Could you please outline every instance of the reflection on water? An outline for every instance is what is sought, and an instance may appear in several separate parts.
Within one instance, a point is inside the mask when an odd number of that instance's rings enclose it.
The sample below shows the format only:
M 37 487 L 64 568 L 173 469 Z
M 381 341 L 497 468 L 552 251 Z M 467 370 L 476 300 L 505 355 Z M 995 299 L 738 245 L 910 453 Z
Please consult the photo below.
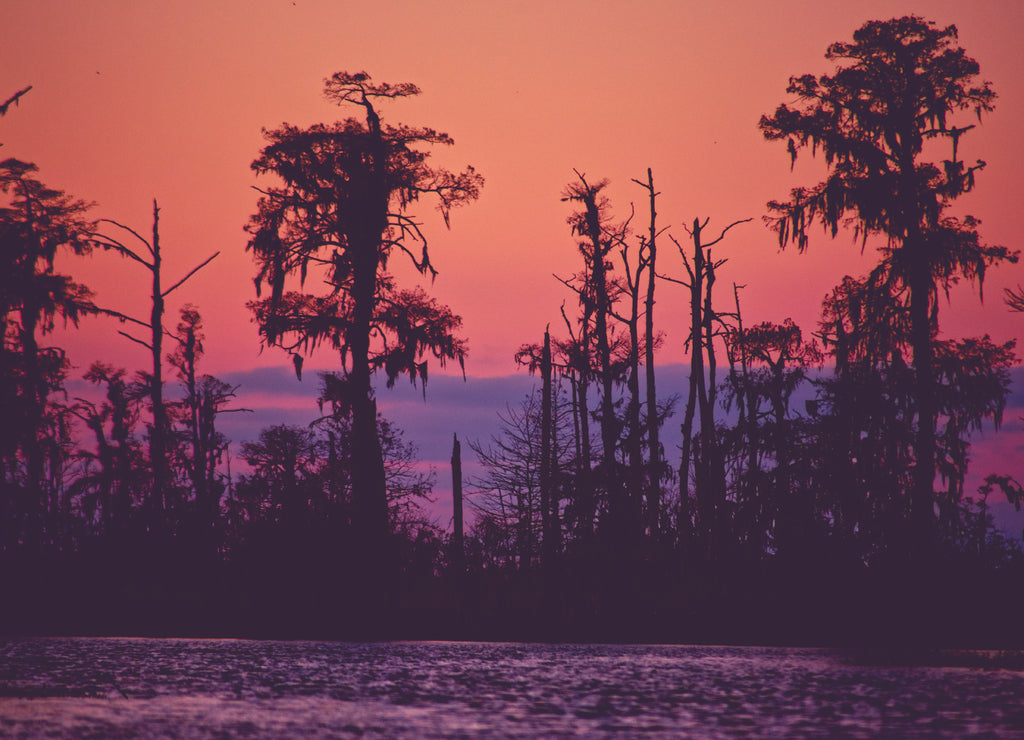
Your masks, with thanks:
M 630 736 L 728 738 L 1024 737 L 1024 673 L 1006 670 L 856 666 L 825 650 L 678 646 L 593 646 L 461 643 L 349 644 L 345 643 L 73 638 L 0 640 L 0 737 L 449 737 Z

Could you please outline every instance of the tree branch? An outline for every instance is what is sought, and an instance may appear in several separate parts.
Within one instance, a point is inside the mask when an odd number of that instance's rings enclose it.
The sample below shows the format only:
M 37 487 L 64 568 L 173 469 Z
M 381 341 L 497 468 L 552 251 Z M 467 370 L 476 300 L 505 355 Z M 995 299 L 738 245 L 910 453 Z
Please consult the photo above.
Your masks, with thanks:
M 152 352 L 152 346 L 148 343 L 137 338 L 123 331 L 118 330 L 118 333 L 130 340 L 141 345 L 145 347 Z
M 702 245 L 706 248 L 713 246 L 723 239 L 727 231 L 740 224 L 752 221 L 752 218 L 748 218 L 733 222 L 733 223 L 723 229 L 719 237 L 709 243 Z M 705 227 L 707 223 L 705 220 Z
M 94 309 L 99 313 L 113 317 L 118 319 L 122 322 L 130 322 L 146 328 L 151 328 L 150 324 L 114 310 L 97 307 Z
M 221 253 L 218 251 L 194 268 L 184 277 L 161 294 L 161 297 L 165 297 L 178 287 L 180 286 L 199 270 L 205 266 Z
M 153 246 L 144 238 L 131 228 L 111 219 L 100 219 L 100 222 L 104 222 L 109 223 L 128 232 L 134 236 L 146 246 L 151 255 L 155 257 Z M 122 248 L 134 255 L 135 254 L 122 245 L 121 244 Z M 142 260 L 136 256 L 136 259 Z M 102 237 L 104 235 L 97 235 Z
M 0 116 L 6 115 L 9 108 L 12 104 L 19 105 L 19 99 L 32 89 L 32 86 L 30 85 L 17 92 L 0 105 Z
M 93 242 L 95 245 L 105 249 L 111 249 L 119 253 L 123 256 L 135 260 L 151 271 L 154 265 L 146 261 L 132 250 L 124 245 L 120 242 L 108 236 L 90 231 L 90 236 L 93 237 Z

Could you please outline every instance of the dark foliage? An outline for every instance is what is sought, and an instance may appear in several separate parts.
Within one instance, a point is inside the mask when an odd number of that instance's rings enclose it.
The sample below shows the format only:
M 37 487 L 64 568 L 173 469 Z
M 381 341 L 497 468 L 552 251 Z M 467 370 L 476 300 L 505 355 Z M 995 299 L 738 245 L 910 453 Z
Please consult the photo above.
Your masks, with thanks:
M 428 359 L 464 363 L 461 318 L 420 290 L 398 287 L 388 264 L 401 251 L 424 276 L 435 274 L 414 208 L 422 197 L 434 201 L 447 224 L 451 208 L 476 199 L 483 180 L 471 169 L 456 175 L 430 166 L 424 146 L 452 144 L 446 133 L 382 123 L 377 104 L 419 93 L 415 85 L 374 84 L 366 74 L 337 73 L 326 83 L 326 97 L 361 113 L 338 123 L 270 130 L 253 170 L 273 177 L 248 225 L 258 299 L 249 303 L 265 345 L 287 350 L 301 379 L 303 359 L 322 346 L 338 351 L 339 371 L 320 374 L 319 416 L 305 426 L 274 425 L 234 449 L 219 427 L 238 390 L 200 371 L 207 342 L 198 308 L 184 306 L 174 332 L 164 327 L 162 289 L 156 204 L 152 241 L 121 225 L 147 248 L 137 253 L 85 220 L 83 205 L 36 182 L 32 166 L 12 159 L 0 164 L 3 332 L 0 443 L 0 590 L 12 606 L 0 612 L 0 633 L 96 633 L 304 637 L 690 641 L 917 646 L 1020 646 L 1024 553 L 1018 540 L 996 530 L 989 499 L 1024 505 L 1021 483 L 998 470 L 975 493 L 967 491 L 971 433 L 1003 421 L 1016 347 L 983 338 L 948 338 L 939 331 L 939 298 L 960 279 L 981 284 L 988 268 L 1017 259 L 1008 249 L 983 245 L 975 219 L 947 214 L 982 166 L 960 161 L 961 112 L 989 113 L 995 95 L 948 29 L 909 17 L 869 23 L 827 51 L 835 74 L 792 78 L 793 102 L 760 121 L 767 139 L 787 141 L 790 154 L 822 151 L 830 174 L 824 182 L 768 205 L 780 245 L 806 249 L 814 222 L 834 236 L 848 223 L 864 245 L 880 243 L 877 266 L 861 278 L 847 276 L 825 298 L 817 331 L 809 333 L 793 322 L 744 321 L 738 285 L 723 303 L 730 225 L 710 239 L 707 220 L 693 219 L 674 267 L 656 259 L 659 236 L 653 173 L 643 181 L 651 215 L 641 234 L 615 218 L 604 188 L 579 173 L 562 194 L 581 269 L 561 281 L 575 301 L 562 309 L 564 334 L 523 345 L 514 360 L 540 377 L 537 390 L 501 414 L 489 442 L 469 441 L 479 470 L 466 480 L 471 527 L 450 537 L 424 513 L 434 481 L 400 431 L 377 411 L 372 375 L 426 385 Z M 62 392 L 70 366 L 61 350 L 41 344 L 59 318 L 72 323 L 96 310 L 88 290 L 54 270 L 59 252 L 83 253 L 98 245 L 144 264 L 154 277 L 150 321 L 103 311 L 145 329 L 154 366 L 136 374 L 96 361 L 84 375 L 92 390 L 72 399 Z M 684 289 L 689 311 L 670 320 L 683 328 L 691 375 L 679 395 L 658 399 L 654 361 L 662 339 L 653 315 L 658 280 Z M 673 471 L 661 434 L 684 395 L 680 467 Z M 950 145 L 950 159 L 929 163 L 927 143 Z M 165 364 L 179 383 L 164 387 Z M 457 436 L 452 470 L 462 469 Z M 1019 290 L 1005 300 L 1019 309 Z
M 939 468 L 939 379 L 935 373 L 939 293 L 961 278 L 981 283 L 989 266 L 1018 259 L 1015 252 L 981 243 L 976 219 L 950 216 L 948 210 L 956 198 L 971 190 L 984 161 L 967 164 L 959 156 L 961 140 L 976 124 L 958 124 L 962 113 L 974 113 L 977 120 L 993 109 L 995 94 L 988 82 L 977 80 L 980 65 L 956 45 L 957 27 L 939 28 L 915 15 L 884 21 L 869 21 L 854 33 L 853 41 L 832 43 L 825 56 L 837 65 L 834 75 L 792 77 L 787 91 L 798 102 L 780 105 L 772 116 L 763 116 L 760 125 L 767 140 L 785 141 L 793 161 L 801 150 L 821 151 L 829 168 L 828 179 L 810 188 L 794 188 L 788 201 L 769 202 L 768 223 L 777 231 L 781 248 L 791 243 L 802 251 L 808 247 L 810 225 L 820 223 L 833 238 L 848 220 L 865 245 L 872 235 L 884 238 L 879 266 L 864 286 L 899 304 L 906 317 L 913 381 L 907 392 L 913 404 L 913 485 L 909 491 L 911 526 L 906 542 L 912 551 L 926 553 L 935 542 L 934 481 Z M 925 153 L 947 144 L 949 158 L 931 162 Z
M 453 144 L 451 137 L 432 129 L 382 123 L 376 106 L 383 101 L 419 94 L 414 84 L 374 84 L 368 74 L 339 72 L 325 82 L 325 96 L 340 105 L 360 108 L 363 118 L 301 128 L 286 124 L 265 134 L 268 143 L 251 166 L 258 175 L 273 174 L 280 183 L 264 189 L 248 228 L 251 236 L 248 247 L 257 262 L 256 288 L 258 297 L 264 284 L 270 287 L 270 296 L 250 303 L 266 345 L 283 347 L 291 354 L 300 378 L 303 358 L 323 344 L 338 351 L 342 372 L 332 385 L 332 401 L 350 412 L 353 439 L 349 469 L 353 479 L 352 517 L 371 567 L 365 570 L 367 597 L 382 605 L 394 602 L 394 594 L 379 593 L 393 584 L 394 552 L 389 546 L 385 464 L 379 440 L 372 374 L 383 369 L 390 387 L 402 374 L 425 385 L 429 357 L 463 364 L 467 345 L 457 335 L 462 319 L 420 290 L 399 289 L 388 267 L 393 253 L 402 252 L 422 275 L 435 275 L 424 234 L 410 210 L 420 199 L 433 198 L 447 225 L 451 208 L 476 199 L 483 180 L 471 167 L 458 175 L 428 164 L 429 153 L 416 147 Z M 326 290 L 320 295 L 301 292 L 312 269 Z M 300 290 L 286 290 L 286 280 L 297 279 Z

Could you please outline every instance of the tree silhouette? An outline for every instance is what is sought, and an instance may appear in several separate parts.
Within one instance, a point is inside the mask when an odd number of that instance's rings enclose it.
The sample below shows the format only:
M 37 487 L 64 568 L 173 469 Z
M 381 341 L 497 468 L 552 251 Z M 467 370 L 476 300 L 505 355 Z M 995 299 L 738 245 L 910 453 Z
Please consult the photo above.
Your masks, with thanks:
M 592 328 L 581 330 L 581 335 L 592 338 L 595 355 L 596 372 L 601 388 L 599 420 L 601 431 L 601 468 L 608 505 L 606 522 L 612 541 L 621 546 L 639 523 L 634 519 L 626 489 L 621 485 L 617 472 L 616 453 L 621 425 L 616 415 L 614 386 L 618 369 L 613 361 L 615 342 L 609 320 L 612 316 L 612 308 L 623 289 L 610 274 L 612 250 L 622 246 L 629 223 L 616 224 L 611 221 L 611 205 L 602 191 L 608 186 L 608 179 L 592 184 L 577 170 L 577 182 L 569 183 L 563 192 L 562 201 L 580 204 L 581 208 L 567 218 L 572 234 L 579 237 L 577 245 L 584 262 L 584 271 L 574 282 L 561 281 L 578 294 L 583 312 L 582 322 L 588 324 L 592 320 Z M 583 357 L 589 356 L 589 347 L 583 347 Z M 580 413 L 589 413 L 585 408 Z
M 242 480 L 240 499 L 246 503 L 248 518 L 253 521 L 281 523 L 293 526 L 313 509 L 318 500 L 319 474 L 319 462 L 323 457 L 314 433 L 310 428 L 280 424 L 261 429 L 258 440 L 242 443 L 241 456 L 254 472 Z
M 242 442 L 240 455 L 253 472 L 241 475 L 230 505 L 237 519 L 233 539 L 241 541 L 275 531 L 294 542 L 309 537 L 327 536 L 336 540 L 335 544 L 359 545 L 358 538 L 353 542 L 353 480 L 350 449 L 355 445 L 350 417 L 327 415 L 306 426 L 280 424 L 261 429 L 257 440 Z M 379 442 L 385 461 L 389 525 L 392 531 L 408 534 L 424 521 L 419 508 L 420 501 L 429 498 L 433 477 L 415 468 L 415 446 L 405 441 L 400 430 L 381 417 L 378 421 Z
M 132 236 L 145 247 L 145 252 L 133 249 L 120 240 L 107 234 L 92 233 L 92 243 L 104 249 L 111 250 L 142 265 L 151 275 L 150 319 L 146 321 L 106 308 L 102 309 L 103 313 L 147 329 L 149 333 L 149 340 L 142 340 L 122 330 L 118 333 L 149 350 L 152 358 L 150 373 L 143 373 L 142 378 L 150 399 L 152 422 L 149 432 L 150 462 L 152 469 L 152 491 L 147 503 L 153 526 L 167 526 L 164 516 L 171 508 L 170 489 L 172 473 L 170 463 L 171 441 L 171 425 L 164 397 L 163 354 L 165 298 L 218 256 L 219 252 L 213 254 L 168 288 L 163 287 L 163 256 L 159 228 L 159 206 L 154 198 L 152 233 L 151 239 L 147 239 L 131 228 L 110 219 L 102 219 L 103 223 L 108 224 Z
M 267 283 L 271 295 L 251 303 L 265 345 L 288 349 L 300 374 L 303 356 L 325 343 L 340 352 L 345 401 L 352 411 L 352 468 L 356 530 L 365 538 L 371 563 L 382 557 L 388 522 L 384 464 L 379 441 L 372 374 L 383 369 L 390 387 L 401 374 L 425 383 L 427 376 L 426 356 L 463 363 L 466 345 L 456 334 L 462 320 L 419 290 L 399 290 L 387 267 L 395 251 L 404 253 L 422 275 L 436 275 L 427 251 L 427 241 L 410 209 L 421 198 L 432 195 L 447 225 L 451 208 L 477 198 L 483 180 L 471 167 L 458 175 L 428 165 L 428 153 L 415 148 L 422 145 L 452 145 L 452 138 L 433 129 L 382 124 L 376 102 L 419 94 L 413 84 L 373 83 L 366 73 L 339 72 L 325 82 L 325 96 L 338 104 L 360 107 L 364 118 L 302 128 L 286 124 L 264 134 L 268 142 L 251 166 L 256 173 L 277 175 L 281 183 L 260 190 L 262 196 L 247 228 L 251 236 L 248 246 L 257 262 L 256 293 Z M 318 295 L 286 290 L 286 277 L 295 276 L 303 286 L 310 268 L 323 273 L 326 294 Z
M 545 419 L 543 391 L 535 390 L 515 405 L 507 404 L 505 410 L 498 412 L 499 431 L 486 442 L 475 440 L 468 442 L 483 471 L 470 479 L 470 495 L 466 500 L 478 513 L 478 529 L 490 529 L 498 551 L 492 555 L 495 560 L 518 564 L 520 570 L 527 571 L 544 554 L 549 562 L 561 545 L 561 489 L 576 467 L 573 450 L 567 442 L 571 436 L 572 410 L 565 401 L 562 384 L 553 379 L 550 417 Z M 548 479 L 550 500 L 544 501 L 542 475 Z M 550 424 L 548 435 L 544 433 L 545 423 Z M 551 448 L 545 450 L 545 435 Z M 571 501 L 567 506 L 578 506 L 579 502 Z
M 646 423 L 648 456 L 646 481 L 647 523 L 652 536 L 656 539 L 660 538 L 662 512 L 661 497 L 661 482 L 668 472 L 659 438 L 661 426 L 666 417 L 658 411 L 654 357 L 658 339 L 654 326 L 654 313 L 656 276 L 657 238 L 661 232 L 657 226 L 656 198 L 659 194 L 655 189 L 652 170 L 647 168 L 647 183 L 635 179 L 632 181 L 647 190 L 649 202 L 649 227 L 647 237 L 642 237 L 639 264 L 648 271 L 644 313 L 644 361 L 646 376 Z
M 567 435 L 574 450 L 572 457 L 575 469 L 572 475 L 571 500 L 565 510 L 566 520 L 560 521 L 558 491 L 549 497 L 548 507 L 542 509 L 549 512 L 549 521 L 560 534 L 564 523 L 569 535 L 586 544 L 592 537 L 597 505 L 593 484 L 592 457 L 589 421 L 591 412 L 586 398 L 590 378 L 598 373 L 595 365 L 592 348 L 587 349 L 593 328 L 588 324 L 591 312 L 584 303 L 578 331 L 574 331 L 572 323 L 562 307 L 562 313 L 570 338 L 565 340 L 550 339 L 550 348 L 544 349 L 550 334 L 546 330 L 544 343 L 523 345 L 516 351 L 515 362 L 533 372 L 540 372 L 543 384 L 550 371 L 552 398 L 552 428 L 550 432 L 550 451 L 560 444 L 563 437 Z M 554 402 L 563 390 L 561 379 L 568 380 L 570 396 L 566 410 Z M 562 420 L 556 424 L 554 420 L 564 413 L 571 418 L 571 425 Z M 571 287 L 572 283 L 561 281 Z
M 553 468 L 554 459 L 553 448 L 557 441 L 557 435 L 553 435 L 552 411 L 553 397 L 553 371 L 550 332 L 545 330 L 540 369 L 542 379 L 540 465 L 539 476 L 541 513 L 543 538 L 542 561 L 545 568 L 549 570 L 553 567 L 556 554 L 560 548 L 561 524 L 559 498 L 555 491 Z
M 58 489 L 47 469 L 60 459 L 53 446 L 58 444 L 58 409 L 49 402 L 52 394 L 61 388 L 69 364 L 62 349 L 41 345 L 41 338 L 54 330 L 58 317 L 76 325 L 81 316 L 95 311 L 89 290 L 66 275 L 55 272 L 54 264 L 58 251 L 66 250 L 79 255 L 91 251 L 88 234 L 93 225 L 85 220 L 86 204 L 48 187 L 35 178 L 36 166 L 14 158 L 0 162 L 0 293 L 0 403 L 4 420 L 0 427 L 0 478 L 3 484 L 2 547 L 24 538 L 36 546 L 43 543 L 46 518 L 59 514 Z
M 126 370 L 95 361 L 83 377 L 89 382 L 106 388 L 106 401 L 100 405 L 88 399 L 78 398 L 76 412 L 93 434 L 95 441 L 95 451 L 80 450 L 77 455 L 84 461 L 84 467 L 73 487 L 81 502 L 83 511 L 97 514 L 88 516 L 89 523 L 99 530 L 108 533 L 128 526 L 133 505 L 133 492 L 139 490 L 143 469 L 141 452 L 133 433 L 139 417 L 138 402 L 125 379 Z
M 590 309 L 585 301 L 578 331 L 574 331 L 572 323 L 565 312 L 564 305 L 561 311 L 569 338 L 555 344 L 560 358 L 560 371 L 570 384 L 575 467 L 574 486 L 575 497 L 570 525 L 580 539 L 588 544 L 592 539 L 596 509 L 596 497 L 592 467 L 593 459 L 588 392 L 590 381 L 594 373 L 591 340 Z M 535 356 L 537 351 L 530 351 Z
M 192 487 L 196 520 L 200 534 L 207 543 L 214 543 L 218 538 L 221 499 L 226 487 L 217 469 L 227 450 L 228 440 L 217 429 L 217 416 L 226 413 L 252 411 L 244 408 L 226 409 L 239 387 L 233 387 L 208 374 L 198 375 L 197 366 L 204 353 L 204 338 L 202 320 L 198 310 L 189 303 L 180 309 L 180 319 L 174 335 L 178 346 L 167 357 L 184 387 L 185 397 L 174 405 L 178 422 L 182 424 L 187 438 L 187 455 L 183 451 L 181 464 Z
M 626 327 L 627 334 L 626 375 L 626 406 L 622 421 L 625 432 L 624 447 L 626 462 L 625 480 L 620 483 L 624 490 L 629 536 L 637 540 L 645 530 L 642 509 L 644 492 L 643 433 L 644 429 L 641 422 L 640 365 L 640 310 L 642 291 L 642 276 L 649 263 L 642 239 L 634 256 L 637 263 L 633 265 L 634 254 L 627 244 L 623 243 L 619 251 L 623 269 L 620 285 L 627 311 L 610 307 L 609 314 Z
M 740 389 L 746 396 L 749 414 L 756 418 L 762 400 L 767 401 L 769 423 L 755 435 L 763 439 L 774 460 L 774 491 L 768 502 L 761 500 L 762 516 L 765 508 L 775 521 L 774 543 L 776 551 L 787 554 L 806 544 L 812 526 L 813 510 L 806 487 L 793 485 L 793 467 L 798 461 L 793 459 L 798 448 L 794 426 L 789 416 L 790 398 L 806 375 L 806 367 L 821 363 L 821 355 L 815 343 L 804 341 L 801 330 L 790 318 L 782 324 L 764 322 L 736 332 L 730 337 L 732 352 L 741 352 L 748 370 L 744 378 L 745 387 Z
M 704 554 L 709 558 L 716 555 L 723 544 L 722 518 L 726 492 L 724 462 L 715 432 L 715 408 L 717 400 L 717 362 L 714 339 L 721 334 L 722 316 L 713 308 L 713 290 L 716 279 L 716 270 L 727 262 L 727 258 L 715 259 L 710 248 L 721 242 L 730 229 L 751 219 L 735 221 L 723 229 L 717 238 L 705 242 L 704 231 L 710 222 L 694 218 L 692 229 L 688 229 L 693 246 L 692 261 L 680 243 L 674 239 L 688 276 L 688 282 L 664 276 L 662 278 L 686 287 L 690 293 L 690 326 L 686 344 L 691 354 L 688 392 L 682 427 L 683 440 L 679 473 L 679 501 L 678 524 L 680 539 L 688 546 L 698 543 L 687 542 L 693 533 L 702 536 Z M 691 507 L 689 490 L 691 459 L 694 478 L 695 506 Z M 699 445 L 695 445 L 693 423 L 699 407 Z
M 1006 304 L 1012 311 L 1019 312 L 1024 312 L 1024 286 L 1017 285 L 1015 289 L 1008 288 L 1004 289 L 1004 299 Z
M 727 411 L 735 405 L 737 409 L 737 421 L 733 445 L 736 449 L 735 478 L 736 519 L 739 538 L 755 558 L 760 558 L 765 554 L 770 533 L 770 499 L 764 493 L 763 475 L 760 461 L 763 444 L 758 423 L 761 413 L 754 358 L 750 358 L 742 338 L 745 331 L 739 297 L 740 286 L 734 283 L 735 323 L 726 333 L 726 351 L 730 367 L 725 386 Z
M 995 96 L 988 82 L 977 82 L 979 64 L 956 45 L 956 26 L 941 28 L 914 15 L 885 21 L 869 21 L 854 33 L 853 42 L 832 43 L 825 56 L 838 65 L 834 75 L 792 77 L 787 92 L 798 99 L 761 118 L 760 125 L 767 140 L 785 140 L 793 162 L 804 148 L 822 152 L 830 172 L 826 180 L 810 188 L 795 188 L 787 201 L 770 201 L 768 221 L 778 233 L 780 247 L 792 243 L 801 251 L 807 248 L 809 226 L 820 222 L 833 237 L 849 218 L 863 243 L 876 234 L 885 240 L 880 248 L 894 289 L 908 308 L 915 380 L 913 394 L 916 418 L 911 506 L 915 544 L 926 547 L 932 542 L 935 528 L 933 484 L 936 472 L 936 379 L 934 365 L 939 290 L 961 277 L 981 281 L 988 266 L 1015 257 L 1005 249 L 981 244 L 975 219 L 949 217 L 947 210 L 955 199 L 970 190 L 983 161 L 967 166 L 959 157 L 959 141 L 974 125 L 954 125 L 954 115 L 968 110 L 979 116 L 992 110 Z M 948 142 L 950 159 L 929 162 L 924 151 Z
M 4 116 L 12 105 L 20 105 L 20 98 L 29 92 L 33 87 L 30 85 L 18 91 L 5 100 L 3 103 L 0 103 L 0 116 Z

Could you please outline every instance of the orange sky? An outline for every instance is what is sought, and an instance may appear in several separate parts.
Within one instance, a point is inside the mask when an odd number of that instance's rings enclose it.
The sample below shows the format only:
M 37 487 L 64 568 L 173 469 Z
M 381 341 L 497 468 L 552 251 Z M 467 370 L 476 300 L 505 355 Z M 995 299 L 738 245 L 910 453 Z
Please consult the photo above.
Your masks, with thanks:
M 821 178 L 824 165 L 812 162 L 791 176 L 784 147 L 763 142 L 756 120 L 784 100 L 789 75 L 829 70 L 822 53 L 831 41 L 848 39 L 862 21 L 914 12 L 960 29 L 961 41 L 1000 95 L 995 113 L 962 146 L 962 156 L 990 162 L 964 208 L 982 219 L 985 239 L 1017 248 L 1024 244 L 1020 207 L 1024 186 L 1024 146 L 1019 135 L 1024 114 L 1024 3 L 1002 0 L 890 2 L 781 1 L 777 2 L 495 2 L 465 1 L 362 3 L 321 0 L 134 2 L 133 1 L 7 3 L 0 32 L 0 98 L 31 83 L 33 89 L 0 123 L 1 154 L 36 161 L 46 183 L 98 204 L 93 212 L 148 232 L 152 197 L 160 200 L 167 285 L 217 249 L 222 256 L 171 297 L 167 322 L 173 327 L 180 302 L 195 302 L 206 319 L 209 373 L 285 362 L 275 351 L 258 356 L 258 339 L 243 304 L 254 295 L 243 227 L 256 202 L 249 164 L 261 146 L 260 128 L 286 121 L 302 125 L 347 115 L 321 98 L 322 79 L 335 71 L 367 69 L 377 80 L 417 83 L 424 95 L 386 106 L 384 118 L 447 130 L 457 143 L 437 159 L 455 169 L 471 163 L 488 179 L 480 202 L 455 213 L 451 232 L 431 213 L 426 228 L 440 275 L 432 292 L 464 317 L 472 376 L 513 373 L 512 355 L 519 343 L 538 340 L 546 323 L 560 326 L 559 305 L 572 299 L 551 273 L 567 276 L 579 266 L 559 195 L 576 167 L 593 179 L 609 177 L 615 210 L 625 216 L 631 200 L 643 209 L 643 191 L 629 180 L 654 168 L 663 223 L 684 240 L 683 222 L 710 215 L 712 228 L 749 216 L 756 221 L 734 230 L 720 253 L 732 257 L 719 284 L 744 283 L 745 321 L 794 319 L 811 331 L 823 296 L 846 273 L 862 274 L 872 262 L 845 237 L 812 239 L 810 254 L 778 253 L 773 235 L 760 221 L 766 201 Z M 992 273 L 984 306 L 965 293 L 943 310 L 943 325 L 950 334 L 990 333 L 1003 340 L 1016 336 L 1024 320 L 1007 312 L 1000 300 L 1002 287 L 1024 281 L 1024 266 Z M 128 313 L 146 315 L 146 274 L 108 253 L 64 268 L 94 288 L 101 303 Z M 119 338 L 109 321 L 93 320 L 67 344 L 81 368 L 98 357 L 138 368 L 146 351 Z M 682 361 L 682 296 L 679 287 L 662 284 L 657 321 L 669 334 L 662 362 Z M 666 272 L 680 274 L 678 258 L 666 249 L 660 262 Z M 329 367 L 335 358 L 324 355 L 311 364 Z

